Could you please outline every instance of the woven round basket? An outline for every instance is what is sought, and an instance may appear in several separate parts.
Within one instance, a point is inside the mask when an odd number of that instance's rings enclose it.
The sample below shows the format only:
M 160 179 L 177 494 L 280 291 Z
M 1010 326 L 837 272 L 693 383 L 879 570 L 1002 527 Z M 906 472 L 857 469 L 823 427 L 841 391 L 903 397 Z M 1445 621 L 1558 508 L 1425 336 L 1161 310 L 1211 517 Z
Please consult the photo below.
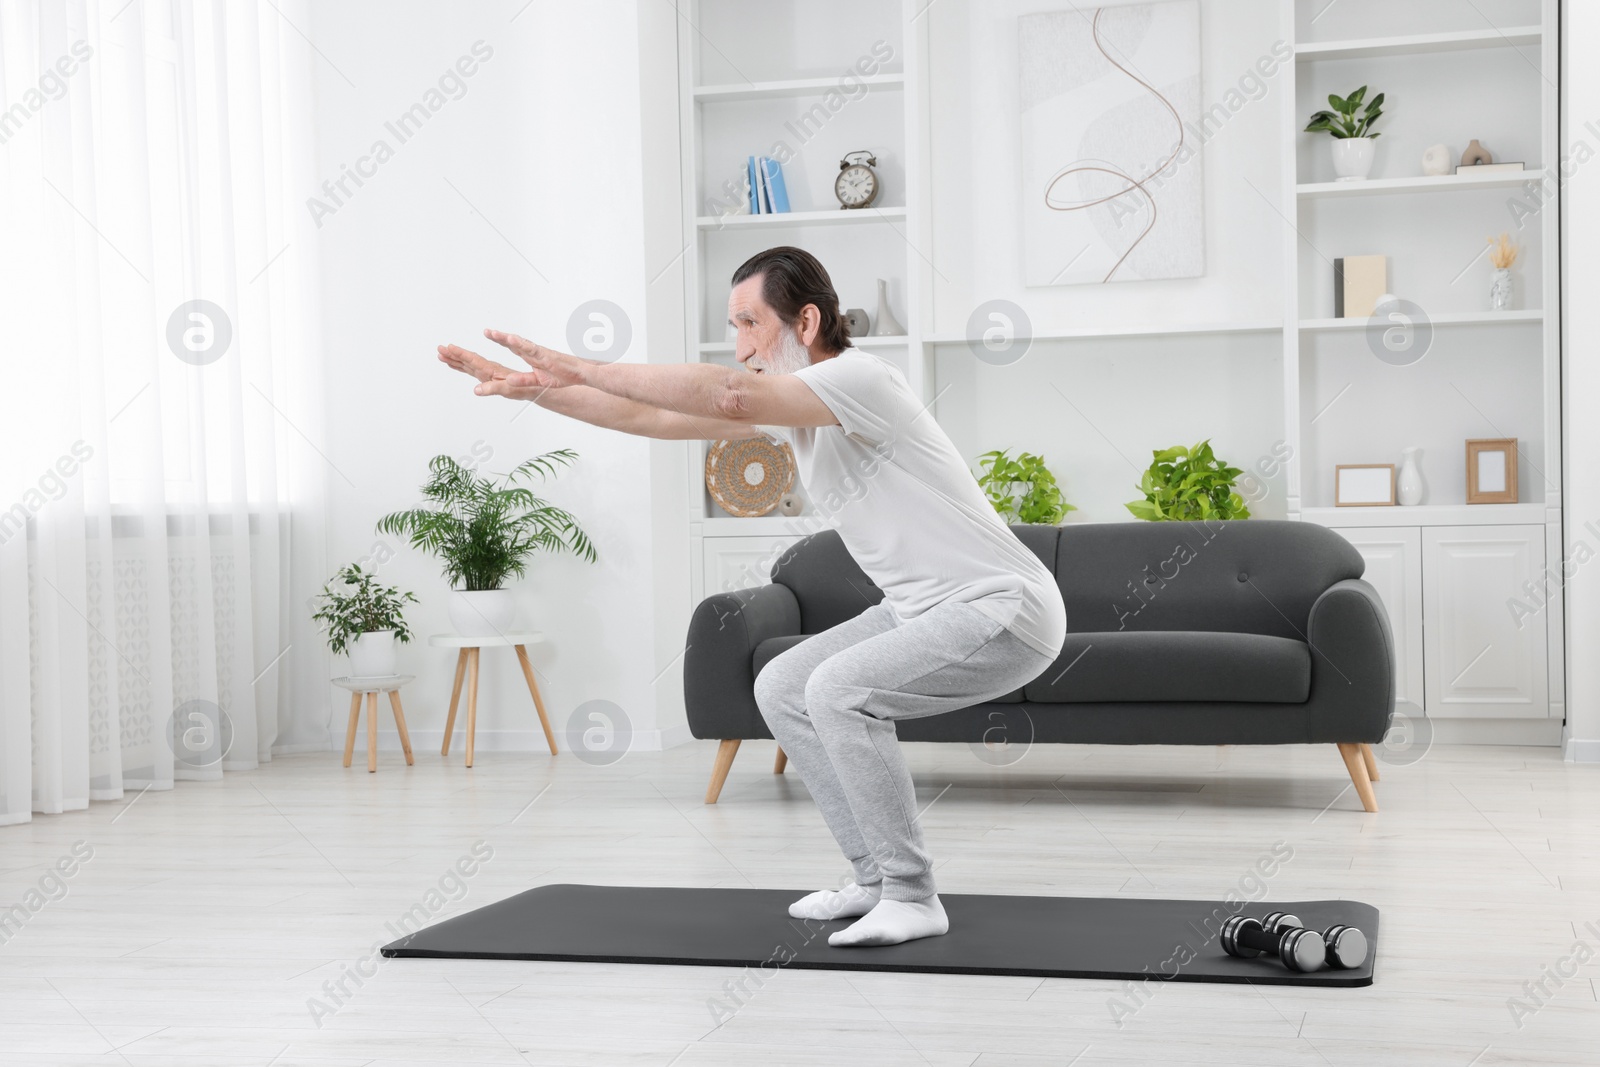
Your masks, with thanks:
M 714 443 L 708 453 L 705 465 L 705 483 L 715 502 L 736 517 L 757 517 L 771 512 L 793 485 L 796 472 L 795 458 L 788 442 L 774 442 L 765 437 L 739 440 L 721 440 Z

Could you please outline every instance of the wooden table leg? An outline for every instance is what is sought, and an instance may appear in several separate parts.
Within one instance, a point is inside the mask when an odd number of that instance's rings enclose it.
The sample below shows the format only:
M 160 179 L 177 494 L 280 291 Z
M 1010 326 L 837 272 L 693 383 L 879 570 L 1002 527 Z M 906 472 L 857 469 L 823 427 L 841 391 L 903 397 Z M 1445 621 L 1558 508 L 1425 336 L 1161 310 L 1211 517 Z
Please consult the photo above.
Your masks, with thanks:
M 367 702 L 368 766 L 369 772 L 375 772 L 377 767 L 377 692 L 373 691 L 366 694 Z
M 536 707 L 539 719 L 551 754 L 557 754 L 558 750 L 527 653 L 524 645 L 519 644 L 514 646 L 522 671 Z
M 361 692 L 353 692 L 352 695 L 346 743 L 343 760 L 343 767 L 348 768 L 352 765 L 353 750 L 361 709 Z
M 467 718 L 465 749 L 465 765 L 470 768 L 473 764 L 474 754 L 476 716 L 479 675 L 480 649 L 475 647 L 468 649 Z
M 398 690 L 389 690 L 388 695 L 405 756 L 407 765 L 414 765 L 414 758 Z
M 447 756 L 452 739 L 459 701 L 468 660 L 468 650 L 464 648 L 459 650 L 453 687 L 440 755 Z
M 787 757 L 785 752 L 780 746 L 777 750 L 775 761 L 774 770 L 774 774 L 783 774 L 787 763 Z

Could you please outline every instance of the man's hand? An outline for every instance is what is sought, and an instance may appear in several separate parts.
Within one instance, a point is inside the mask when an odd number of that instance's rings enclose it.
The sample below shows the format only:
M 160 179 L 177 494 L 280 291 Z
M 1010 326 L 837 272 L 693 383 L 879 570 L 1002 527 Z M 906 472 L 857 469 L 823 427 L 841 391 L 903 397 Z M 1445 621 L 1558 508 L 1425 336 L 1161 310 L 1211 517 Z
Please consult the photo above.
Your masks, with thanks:
M 585 376 L 590 366 L 588 361 L 535 344 L 519 336 L 486 328 L 485 336 L 513 352 L 528 363 L 534 374 L 542 376 L 554 387 L 586 384 Z
M 540 372 L 518 372 L 459 346 L 451 344 L 438 346 L 439 359 L 451 368 L 476 378 L 479 383 L 473 390 L 478 395 L 496 395 L 521 400 L 535 400 L 555 383 Z

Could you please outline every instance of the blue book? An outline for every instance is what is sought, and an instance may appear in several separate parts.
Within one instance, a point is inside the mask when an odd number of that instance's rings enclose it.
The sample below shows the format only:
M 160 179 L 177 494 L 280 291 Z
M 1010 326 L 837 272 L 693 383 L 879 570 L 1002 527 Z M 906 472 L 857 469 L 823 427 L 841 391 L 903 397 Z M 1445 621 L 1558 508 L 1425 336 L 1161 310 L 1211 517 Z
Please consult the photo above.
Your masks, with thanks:
M 747 159 L 747 174 L 749 186 L 749 202 L 751 214 L 759 214 L 761 210 L 755 157 L 750 155 Z
M 766 170 L 769 191 L 773 212 L 789 212 L 790 208 L 784 180 L 779 162 L 775 160 L 763 157 L 762 162 Z
M 767 179 L 766 157 L 758 157 L 756 161 L 757 185 L 757 198 L 761 213 L 772 213 L 773 211 Z

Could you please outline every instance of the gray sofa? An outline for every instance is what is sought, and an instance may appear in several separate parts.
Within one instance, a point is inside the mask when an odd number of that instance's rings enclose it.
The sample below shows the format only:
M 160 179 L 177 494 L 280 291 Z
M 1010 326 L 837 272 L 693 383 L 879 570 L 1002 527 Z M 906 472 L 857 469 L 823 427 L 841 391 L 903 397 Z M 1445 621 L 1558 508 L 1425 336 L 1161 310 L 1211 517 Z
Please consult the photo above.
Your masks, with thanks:
M 1001 699 L 938 715 L 896 722 L 901 741 L 993 741 L 997 723 L 1012 742 L 1111 744 L 1335 744 L 1366 811 L 1378 810 L 1371 783 L 1379 777 L 1370 746 L 1384 739 L 1394 710 L 1394 653 L 1388 617 L 1375 590 L 1361 579 L 1365 561 L 1342 536 L 1317 524 L 1276 520 L 1203 522 L 1130 522 L 1012 527 L 1014 534 L 1055 573 L 1067 610 L 1068 634 L 1059 659 L 1038 678 Z M 834 530 L 803 537 L 773 565 L 770 585 L 711 595 L 699 604 L 690 623 L 684 672 L 688 720 L 693 737 L 721 741 L 705 802 L 715 803 L 741 740 L 772 738 L 753 696 L 754 679 L 775 655 L 881 601 L 883 594 L 857 565 Z M 786 759 L 780 749 L 775 770 L 781 774 Z

